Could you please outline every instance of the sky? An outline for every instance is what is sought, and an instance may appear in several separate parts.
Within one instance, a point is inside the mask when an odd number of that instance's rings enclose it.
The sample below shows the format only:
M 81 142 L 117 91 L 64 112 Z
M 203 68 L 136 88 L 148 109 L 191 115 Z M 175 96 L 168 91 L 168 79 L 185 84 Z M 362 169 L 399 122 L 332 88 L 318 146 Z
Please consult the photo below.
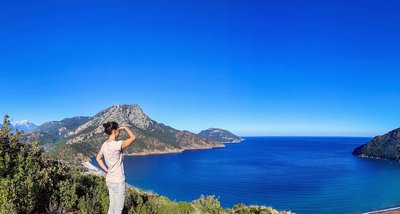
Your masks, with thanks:
M 115 104 L 138 104 L 153 119 L 179 129 L 197 132 L 210 127 L 220 127 L 242 136 L 373 136 L 385 133 L 400 126 L 400 12 L 400 1 L 340 0 L 319 0 L 295 1 L 283 0 L 241 1 L 231 0 L 191 1 L 89 1 L 74 0 L 18 1 L 2 1 L 0 9 L 0 52 L 1 98 L 0 115 L 9 114 L 14 121 L 26 119 L 36 124 L 76 116 L 93 116 L 98 112 Z

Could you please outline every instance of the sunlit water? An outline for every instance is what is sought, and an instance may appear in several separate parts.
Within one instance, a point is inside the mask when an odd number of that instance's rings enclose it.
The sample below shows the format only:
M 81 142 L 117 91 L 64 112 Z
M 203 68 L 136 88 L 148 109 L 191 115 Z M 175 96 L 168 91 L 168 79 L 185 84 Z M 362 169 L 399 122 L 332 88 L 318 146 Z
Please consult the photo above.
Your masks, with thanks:
M 191 201 L 197 198 L 202 194 L 218 196 L 223 207 L 230 207 L 234 204 L 239 203 L 263 205 L 271 206 L 280 210 L 291 210 L 297 213 L 357 213 L 400 205 L 400 164 L 395 162 L 359 158 L 351 155 L 352 149 L 366 142 L 371 138 L 327 137 L 244 137 L 247 139 L 239 144 L 226 144 L 225 148 L 206 150 L 187 151 L 177 154 L 155 155 L 132 157 L 126 156 L 124 161 L 127 183 L 149 191 L 153 191 L 177 201 Z

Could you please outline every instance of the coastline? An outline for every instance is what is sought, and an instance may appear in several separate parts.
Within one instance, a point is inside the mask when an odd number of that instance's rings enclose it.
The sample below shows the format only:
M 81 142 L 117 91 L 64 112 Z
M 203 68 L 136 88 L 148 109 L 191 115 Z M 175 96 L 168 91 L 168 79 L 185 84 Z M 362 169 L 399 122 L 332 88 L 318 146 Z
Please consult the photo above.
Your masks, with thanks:
M 392 207 L 394 208 L 390 208 L 379 210 L 373 211 L 362 213 L 365 214 L 400 214 L 400 207 Z
M 240 143 L 246 139 L 242 138 L 240 140 L 236 140 L 223 142 L 221 143 L 225 144 L 233 144 Z
M 364 210 L 354 210 L 354 213 L 369 214 L 400 214 L 400 206 L 389 206 L 391 205 L 384 207 L 374 207 L 376 208 L 370 207 L 370 209 Z M 177 153 L 181 153 L 187 150 L 197 150 L 212 149 L 217 147 L 212 147 L 210 148 L 200 148 L 182 149 L 177 152 L 172 152 L 168 151 L 160 152 L 159 151 L 155 153 L 154 152 L 144 153 L 129 155 L 125 154 L 125 155 L 130 156 L 134 156 L 155 155 L 170 154 Z M 92 157 L 92 159 L 88 161 L 82 162 L 82 164 L 86 169 L 88 172 L 86 173 L 91 173 L 97 175 L 99 171 L 105 174 L 100 168 L 93 165 L 94 160 Z M 158 194 L 153 192 L 150 190 L 140 190 L 142 191 L 158 195 Z M 137 189 L 136 187 L 132 186 L 127 183 L 130 187 Z M 231 142 L 223 142 L 223 144 L 228 144 Z M 369 158 L 367 157 L 361 157 L 364 158 Z
M 363 155 L 355 155 L 360 158 L 371 159 L 378 160 L 387 161 L 396 162 L 400 163 L 400 160 L 392 159 L 383 158 L 371 156 Z
M 84 170 L 84 173 L 91 174 L 103 177 L 106 177 L 106 173 L 99 168 L 95 166 L 90 162 L 92 161 L 85 161 L 81 163 L 83 165 L 86 170 L 85 172 Z
M 181 153 L 185 151 L 202 150 L 218 148 L 224 148 L 225 146 L 225 142 L 221 142 L 223 143 L 222 144 L 209 147 L 188 148 L 172 150 L 157 151 L 139 152 L 141 153 L 124 154 L 127 156 L 138 156 L 155 155 L 172 154 L 176 154 Z M 81 162 L 81 164 L 84 168 L 85 169 L 84 173 L 91 174 L 98 176 L 106 177 L 106 173 L 104 171 L 92 164 L 91 157 L 86 160 Z M 132 188 L 139 190 L 139 189 L 127 183 L 126 184 L 126 185 Z M 239 143 L 245 140 L 243 139 L 242 140 L 233 143 Z M 146 193 L 153 194 L 155 193 L 148 192 Z M 232 143 L 230 142 L 226 142 L 227 143 Z
M 155 155 L 170 154 L 174 154 L 181 153 L 185 151 L 192 150 L 202 150 L 218 148 L 224 148 L 225 146 L 223 143 L 222 145 L 218 145 L 210 147 L 203 147 L 191 148 L 177 149 L 171 150 L 157 151 L 157 150 L 141 152 L 130 153 L 126 153 L 123 155 L 130 156 L 138 156 Z
M 225 146 L 225 142 L 224 142 L 220 145 L 216 145 L 209 147 L 204 147 L 177 149 L 172 150 L 156 151 L 150 151 L 135 153 L 128 154 L 126 153 L 123 155 L 130 156 L 138 156 L 155 155 L 172 154 L 176 154 L 181 153 L 185 151 L 202 150 L 218 148 L 224 148 Z M 80 162 L 84 167 L 86 169 L 85 173 L 87 173 L 105 177 L 106 173 L 99 168 L 95 166 L 91 163 L 91 158 L 89 158 L 84 161 Z M 234 143 L 239 143 L 243 141 L 245 139 L 241 139 L 243 140 Z

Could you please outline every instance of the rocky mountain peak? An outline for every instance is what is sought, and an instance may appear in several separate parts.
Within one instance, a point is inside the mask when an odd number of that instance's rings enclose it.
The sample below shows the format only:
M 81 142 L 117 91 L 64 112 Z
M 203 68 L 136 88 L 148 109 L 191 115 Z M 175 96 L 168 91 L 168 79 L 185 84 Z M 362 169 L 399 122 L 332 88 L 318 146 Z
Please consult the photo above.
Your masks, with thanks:
M 106 109 L 95 116 L 99 118 L 102 122 L 112 121 L 116 121 L 122 125 L 132 124 L 139 128 L 146 129 L 152 124 L 152 121 L 137 104 L 129 105 L 124 105 L 116 104 L 118 105 L 114 105 L 111 107 Z
M 101 133 L 103 130 L 102 124 L 110 121 L 114 121 L 118 123 L 122 126 L 133 125 L 139 128 L 147 130 L 151 126 L 155 124 L 156 122 L 146 115 L 142 109 L 137 104 L 129 105 L 125 105 L 117 104 L 110 107 L 99 112 L 86 123 L 80 126 L 72 132 L 68 133 L 68 136 L 74 135 L 79 133 L 88 128 L 92 127 L 96 127 L 93 134 Z
M 107 137 L 104 132 L 103 123 L 114 121 L 123 126 L 129 126 L 137 135 L 135 143 L 125 150 L 126 154 L 158 154 L 176 152 L 180 152 L 184 150 L 195 149 L 205 149 L 225 146 L 221 142 L 195 134 L 189 131 L 181 131 L 164 124 L 151 119 L 138 105 L 124 105 L 116 104 L 99 112 L 95 116 L 91 117 L 85 122 L 78 126 L 72 130 L 70 128 L 68 134 L 59 139 L 59 143 L 50 149 L 52 154 L 65 154 L 66 158 L 79 154 L 85 158 L 92 157 L 99 149 L 104 141 Z M 127 137 L 125 132 L 122 132 L 121 139 Z

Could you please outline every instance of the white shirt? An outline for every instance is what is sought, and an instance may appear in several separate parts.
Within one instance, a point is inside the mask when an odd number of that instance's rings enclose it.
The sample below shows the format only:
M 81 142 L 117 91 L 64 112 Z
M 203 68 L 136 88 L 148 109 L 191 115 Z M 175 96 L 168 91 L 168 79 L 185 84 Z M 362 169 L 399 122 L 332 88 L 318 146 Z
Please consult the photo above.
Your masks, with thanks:
M 105 180 L 114 183 L 119 183 L 125 181 L 124 169 L 123 162 L 123 153 L 121 143 L 122 145 L 122 140 L 118 141 L 112 140 L 114 141 L 108 142 L 104 142 L 101 148 L 105 158 L 106 164 L 108 168 L 108 172 Z

